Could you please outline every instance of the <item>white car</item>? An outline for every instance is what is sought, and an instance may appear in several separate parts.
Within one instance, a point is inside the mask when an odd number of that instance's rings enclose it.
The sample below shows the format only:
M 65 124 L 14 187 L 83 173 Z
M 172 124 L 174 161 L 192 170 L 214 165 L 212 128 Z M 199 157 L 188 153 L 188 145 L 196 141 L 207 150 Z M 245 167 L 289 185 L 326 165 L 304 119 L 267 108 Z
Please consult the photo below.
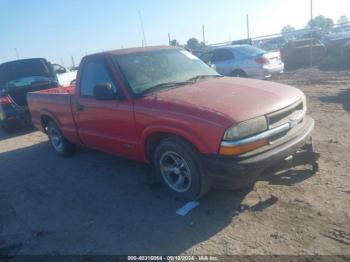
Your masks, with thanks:
M 77 71 L 71 71 L 67 68 L 58 64 L 53 64 L 54 71 L 56 72 L 59 83 L 62 86 L 68 86 L 74 84 L 76 77 Z
M 284 64 L 281 60 L 279 52 L 267 52 L 261 49 L 248 45 L 231 45 L 229 46 L 218 47 L 202 54 L 200 57 L 204 62 L 212 66 L 219 74 L 227 76 L 242 77 L 246 77 L 260 79 L 266 79 L 275 74 L 281 74 L 284 70 Z

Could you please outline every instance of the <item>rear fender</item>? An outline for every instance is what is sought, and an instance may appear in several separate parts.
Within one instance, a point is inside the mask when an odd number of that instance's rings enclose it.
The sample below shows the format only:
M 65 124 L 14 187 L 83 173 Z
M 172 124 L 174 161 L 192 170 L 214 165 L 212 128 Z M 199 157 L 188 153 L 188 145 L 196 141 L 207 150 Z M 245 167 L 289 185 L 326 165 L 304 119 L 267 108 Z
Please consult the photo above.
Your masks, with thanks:
M 45 127 L 43 125 L 42 121 L 43 117 L 47 117 L 51 119 L 58 125 L 59 125 L 59 123 L 56 117 L 55 117 L 53 113 L 47 110 L 40 110 L 40 118 L 36 121 L 40 121 L 41 129 L 43 131 L 45 131 Z
M 46 116 L 53 120 L 59 128 L 65 138 L 70 142 L 76 144 L 82 144 L 82 143 L 77 133 L 77 130 L 75 126 L 65 126 L 54 113 L 46 109 L 44 109 L 40 111 L 40 122 L 43 116 Z M 42 123 L 40 123 L 42 131 L 46 132 L 45 131 L 44 128 L 42 125 Z

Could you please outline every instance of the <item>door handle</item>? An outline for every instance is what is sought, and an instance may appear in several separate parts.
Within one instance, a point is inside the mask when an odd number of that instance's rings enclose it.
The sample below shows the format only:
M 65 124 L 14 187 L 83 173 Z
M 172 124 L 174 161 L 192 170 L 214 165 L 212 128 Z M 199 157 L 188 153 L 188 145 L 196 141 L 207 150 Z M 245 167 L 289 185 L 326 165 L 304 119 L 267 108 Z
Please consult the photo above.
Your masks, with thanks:
M 84 111 L 85 107 L 84 105 L 80 104 L 77 105 L 77 110 L 80 111 Z

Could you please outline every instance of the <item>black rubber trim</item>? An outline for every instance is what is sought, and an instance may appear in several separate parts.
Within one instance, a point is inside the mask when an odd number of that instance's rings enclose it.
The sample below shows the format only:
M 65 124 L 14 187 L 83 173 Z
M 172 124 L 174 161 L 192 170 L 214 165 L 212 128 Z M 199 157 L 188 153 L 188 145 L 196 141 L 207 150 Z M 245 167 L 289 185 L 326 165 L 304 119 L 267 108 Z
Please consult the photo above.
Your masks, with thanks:
M 278 143 L 270 145 L 261 152 L 237 157 L 224 157 L 216 155 L 214 156 L 202 156 L 202 161 L 206 169 L 211 182 L 214 186 L 223 187 L 236 188 L 243 187 L 254 182 L 261 174 L 265 170 L 281 163 L 289 156 L 294 154 L 307 143 L 310 141 L 312 132 L 314 127 L 314 120 L 309 116 L 304 123 L 302 128 L 300 128 L 298 133 L 293 135 L 292 138 L 287 141 L 284 139 Z

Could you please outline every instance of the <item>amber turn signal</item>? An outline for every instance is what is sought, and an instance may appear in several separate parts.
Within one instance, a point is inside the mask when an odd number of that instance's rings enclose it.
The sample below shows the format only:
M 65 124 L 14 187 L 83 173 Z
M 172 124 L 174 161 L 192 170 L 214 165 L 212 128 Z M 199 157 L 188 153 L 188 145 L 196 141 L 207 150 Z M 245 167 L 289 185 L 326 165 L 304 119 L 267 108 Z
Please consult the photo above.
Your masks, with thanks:
M 251 151 L 260 147 L 264 146 L 268 144 L 268 140 L 267 139 L 263 139 L 254 142 L 239 146 L 231 146 L 227 147 L 221 146 L 219 151 L 220 155 L 238 155 L 247 152 Z

